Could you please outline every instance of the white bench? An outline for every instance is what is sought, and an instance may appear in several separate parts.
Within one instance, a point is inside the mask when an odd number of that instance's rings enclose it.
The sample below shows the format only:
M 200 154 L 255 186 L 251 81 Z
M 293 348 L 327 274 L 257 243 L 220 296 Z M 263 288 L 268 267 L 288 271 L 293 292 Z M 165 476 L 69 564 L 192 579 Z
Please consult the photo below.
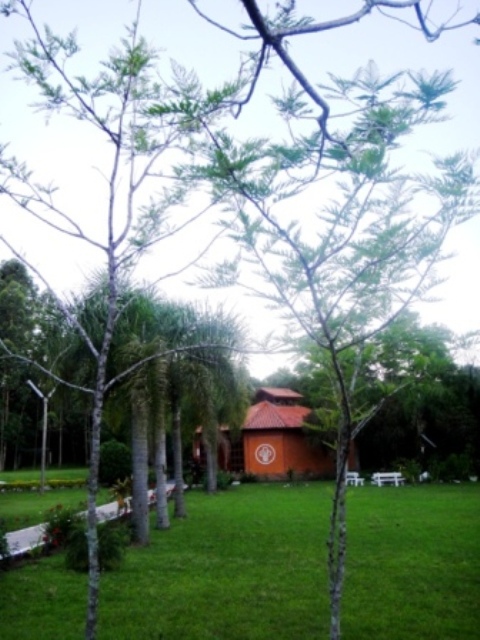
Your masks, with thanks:
M 364 484 L 364 478 L 360 477 L 358 472 L 347 472 L 346 477 L 346 485 L 359 486 L 363 486 Z
M 405 479 L 400 472 L 379 472 L 373 474 L 371 480 L 372 484 L 376 485 L 380 487 L 386 484 L 393 484 L 397 487 L 404 484 Z

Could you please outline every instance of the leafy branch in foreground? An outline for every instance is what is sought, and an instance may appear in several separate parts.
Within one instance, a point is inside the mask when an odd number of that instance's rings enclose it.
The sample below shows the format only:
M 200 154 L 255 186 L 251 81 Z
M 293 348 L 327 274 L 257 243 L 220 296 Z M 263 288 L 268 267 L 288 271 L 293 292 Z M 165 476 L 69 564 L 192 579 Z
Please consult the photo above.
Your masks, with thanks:
M 259 48 L 255 53 L 249 52 L 250 59 L 255 63 L 249 82 L 245 87 L 243 98 L 237 101 L 238 113 L 249 102 L 257 89 L 259 79 L 272 58 L 276 57 L 302 91 L 303 97 L 302 112 L 311 118 L 315 117 L 318 127 L 320 156 L 325 144 L 335 142 L 346 151 L 345 140 L 332 130 L 330 123 L 332 115 L 328 92 L 313 81 L 295 59 L 294 47 L 288 47 L 297 39 L 307 35 L 317 34 L 320 43 L 322 33 L 343 28 L 357 23 L 378 12 L 385 18 L 402 22 L 405 26 L 420 33 L 429 42 L 433 42 L 448 32 L 480 24 L 480 14 L 469 9 L 446 7 L 442 2 L 423 3 L 416 0 L 364 0 L 353 13 L 326 20 L 302 13 L 301 1 L 280 2 L 263 10 L 258 0 L 241 0 L 249 21 L 240 31 L 226 26 L 224 15 L 216 19 L 204 11 L 200 0 L 187 0 L 193 10 L 211 25 L 244 42 L 260 42 Z
M 347 106 L 339 120 L 343 128 L 337 137 L 346 143 L 327 140 L 319 153 L 310 153 L 311 136 L 296 134 L 287 120 L 290 143 L 259 140 L 237 141 L 225 131 L 204 123 L 205 139 L 194 162 L 181 168 L 188 180 L 204 182 L 215 200 L 223 200 L 227 214 L 221 222 L 235 245 L 235 256 L 199 281 L 209 286 L 237 283 L 256 293 L 280 312 L 288 324 L 287 332 L 290 342 L 305 338 L 323 352 L 331 383 L 333 407 L 328 420 L 336 422 L 337 477 L 328 542 L 332 639 L 340 636 L 340 607 L 345 567 L 346 541 L 345 477 L 352 436 L 359 425 L 365 426 L 395 389 L 385 385 L 382 396 L 369 405 L 357 405 L 356 386 L 372 341 L 400 318 L 415 301 L 427 300 L 439 280 L 435 267 L 447 257 L 442 249 L 449 232 L 478 213 L 480 205 L 480 184 L 475 168 L 475 154 L 456 152 L 445 158 L 433 158 L 431 174 L 415 175 L 394 167 L 395 155 L 405 137 L 421 126 L 443 119 L 444 98 L 456 85 L 448 73 L 402 74 L 382 78 L 372 64 L 347 81 L 331 76 L 330 94 Z M 290 119 L 284 103 L 275 100 L 281 119 Z M 302 91 L 294 96 L 300 110 L 304 99 Z

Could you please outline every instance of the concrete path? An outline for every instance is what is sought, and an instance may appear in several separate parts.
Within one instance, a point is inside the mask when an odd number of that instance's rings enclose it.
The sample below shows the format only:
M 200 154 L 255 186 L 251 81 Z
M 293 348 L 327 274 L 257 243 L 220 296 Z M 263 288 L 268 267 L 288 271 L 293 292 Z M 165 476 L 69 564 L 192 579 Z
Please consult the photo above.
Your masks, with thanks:
M 9 546 L 10 554 L 13 557 L 22 555 L 36 548 L 43 546 L 44 524 L 40 524 L 28 528 L 7 533 L 6 538 Z M 97 507 L 97 517 L 99 522 L 117 518 L 119 514 L 117 501 Z M 174 487 L 174 482 L 167 482 L 167 498 L 171 497 Z M 149 500 L 154 493 L 154 490 L 149 490 Z

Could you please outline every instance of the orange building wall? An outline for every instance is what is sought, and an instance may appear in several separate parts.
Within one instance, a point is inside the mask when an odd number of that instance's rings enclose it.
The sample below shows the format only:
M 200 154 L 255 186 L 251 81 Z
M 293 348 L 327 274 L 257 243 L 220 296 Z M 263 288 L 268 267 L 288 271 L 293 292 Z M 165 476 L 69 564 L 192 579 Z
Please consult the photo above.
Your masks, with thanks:
M 285 432 L 283 442 L 285 455 L 284 456 L 285 470 L 292 469 L 299 473 L 304 473 L 308 471 L 316 474 L 327 475 L 334 475 L 335 471 L 335 458 L 328 452 L 327 454 L 323 448 L 310 446 L 303 433 L 298 431 L 294 432 Z
M 253 473 L 259 475 L 281 475 L 285 473 L 283 434 L 276 432 L 261 431 L 259 432 L 244 433 L 244 447 L 245 469 L 246 473 Z M 273 452 L 269 459 L 268 452 Z
M 316 475 L 335 475 L 335 458 L 322 447 L 314 447 L 309 444 L 302 431 L 298 430 L 293 431 L 263 430 L 257 431 L 244 432 L 244 447 L 245 469 L 246 473 L 253 473 L 257 475 L 272 476 L 284 476 L 290 468 L 297 473 L 304 473 L 309 472 Z M 352 448 L 349 463 L 349 468 L 354 468 L 354 453 Z

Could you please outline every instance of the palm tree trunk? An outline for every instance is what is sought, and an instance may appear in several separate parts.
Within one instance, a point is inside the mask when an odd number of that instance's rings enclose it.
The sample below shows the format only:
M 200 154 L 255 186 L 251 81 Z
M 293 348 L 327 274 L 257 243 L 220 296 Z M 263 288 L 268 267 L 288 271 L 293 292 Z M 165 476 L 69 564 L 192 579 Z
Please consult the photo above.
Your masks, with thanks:
M 204 442 L 206 457 L 206 463 L 207 485 L 206 489 L 208 494 L 213 494 L 217 492 L 217 454 L 218 456 L 217 446 L 216 429 L 210 428 L 204 435 Z
M 148 431 L 147 427 L 148 423 L 147 413 L 143 396 L 132 400 L 132 466 L 133 470 L 132 493 L 132 519 L 134 540 L 137 544 L 146 545 L 149 543 L 149 511 L 148 488 Z
M 164 416 L 162 416 L 157 430 L 155 458 L 156 484 L 156 529 L 166 529 L 170 528 L 170 523 L 168 511 L 166 473 L 166 434 L 165 429 Z
M 175 481 L 174 502 L 174 518 L 184 518 L 187 516 L 185 503 L 184 492 L 183 463 L 181 424 L 181 408 L 177 402 L 173 408 L 172 432 L 174 463 L 174 477 Z

